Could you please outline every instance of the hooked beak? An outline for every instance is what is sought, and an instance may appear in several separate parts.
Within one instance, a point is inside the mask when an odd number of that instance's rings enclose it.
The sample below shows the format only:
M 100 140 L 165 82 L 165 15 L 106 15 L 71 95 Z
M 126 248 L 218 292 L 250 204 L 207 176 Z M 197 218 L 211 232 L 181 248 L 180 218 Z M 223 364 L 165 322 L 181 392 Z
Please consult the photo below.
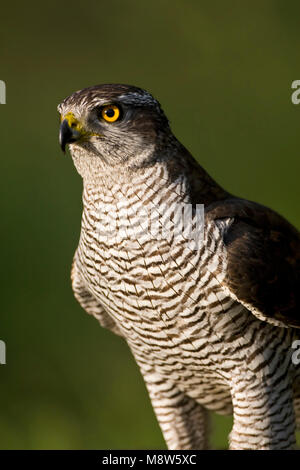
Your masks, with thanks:
M 72 113 L 68 113 L 67 115 L 63 117 L 60 127 L 59 138 L 59 142 L 62 150 L 64 153 L 67 144 L 75 142 L 81 138 L 82 134 L 81 127 L 78 121 Z

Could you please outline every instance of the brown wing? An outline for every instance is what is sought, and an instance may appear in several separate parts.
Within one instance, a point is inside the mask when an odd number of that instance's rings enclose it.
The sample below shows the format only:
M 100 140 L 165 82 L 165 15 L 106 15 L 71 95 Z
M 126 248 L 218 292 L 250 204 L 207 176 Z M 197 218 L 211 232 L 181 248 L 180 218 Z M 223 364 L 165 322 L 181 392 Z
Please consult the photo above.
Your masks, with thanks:
M 230 218 L 232 222 L 223 236 L 227 250 L 228 260 L 227 271 L 224 284 L 234 296 L 260 318 L 270 321 L 278 321 L 286 326 L 295 327 L 300 327 L 300 294 L 300 233 L 282 217 L 270 209 L 255 203 L 240 199 L 233 198 L 213 203 L 206 210 L 207 217 L 216 221 Z

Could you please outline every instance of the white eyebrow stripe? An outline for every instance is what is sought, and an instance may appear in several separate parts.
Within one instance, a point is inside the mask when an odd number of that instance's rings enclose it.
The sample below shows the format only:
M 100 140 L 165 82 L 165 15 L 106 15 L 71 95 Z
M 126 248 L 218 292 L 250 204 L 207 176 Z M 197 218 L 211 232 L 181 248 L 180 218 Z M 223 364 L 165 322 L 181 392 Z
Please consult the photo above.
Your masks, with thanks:
M 88 94 L 84 96 L 81 96 L 81 90 L 79 90 L 62 101 L 58 107 L 58 111 L 61 113 L 67 109 L 73 112 L 75 108 L 81 112 L 88 110 L 90 110 L 94 107 L 98 106 L 102 106 L 111 102 L 115 100 L 118 101 L 118 100 L 125 105 L 140 106 L 150 106 L 160 112 L 160 108 L 159 103 L 155 100 L 151 94 L 147 92 L 142 93 L 131 91 L 133 92 L 126 92 L 114 97 L 98 96 L 96 91 L 93 97 L 93 94 Z

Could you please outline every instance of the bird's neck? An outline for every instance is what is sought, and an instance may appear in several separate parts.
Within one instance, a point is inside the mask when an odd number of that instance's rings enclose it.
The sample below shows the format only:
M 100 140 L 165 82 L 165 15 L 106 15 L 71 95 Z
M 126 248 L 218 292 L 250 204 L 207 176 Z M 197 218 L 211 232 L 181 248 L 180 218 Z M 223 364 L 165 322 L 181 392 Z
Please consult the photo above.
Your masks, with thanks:
M 140 239 L 145 236 L 152 240 L 156 229 L 166 231 L 172 238 L 177 221 L 182 221 L 182 210 L 193 211 L 189 213 L 193 217 L 197 215 L 197 204 L 203 204 L 204 208 L 214 202 L 226 197 L 227 193 L 211 179 L 203 169 L 192 159 L 182 156 L 181 160 L 163 161 L 128 172 L 128 170 L 120 172 L 103 172 L 99 178 L 93 181 L 84 179 L 82 228 L 82 240 L 90 236 L 94 239 L 97 233 L 97 240 L 108 240 L 116 246 L 123 240 L 131 240 L 131 235 Z M 82 246 L 84 251 L 85 241 Z
M 151 164 L 133 168 L 125 168 L 121 170 L 113 168 L 104 168 L 98 171 L 96 178 L 83 178 L 84 186 L 84 202 L 91 201 L 102 203 L 106 201 L 112 204 L 120 203 L 122 199 L 137 198 L 142 204 L 166 202 L 169 201 L 208 205 L 216 201 L 226 198 L 230 195 L 215 182 L 199 164 L 194 159 L 184 147 L 179 144 L 178 152 L 172 154 L 172 158 L 151 162 Z
M 160 162 L 147 167 L 137 169 L 134 171 L 127 169 L 121 172 L 105 171 L 95 180 L 84 179 L 84 189 L 83 194 L 84 210 L 89 212 L 107 204 L 107 211 L 114 207 L 118 208 L 135 206 L 137 207 L 154 205 L 168 204 L 188 201 L 188 192 L 184 175 L 179 175 L 175 179 L 170 173 L 166 164 Z

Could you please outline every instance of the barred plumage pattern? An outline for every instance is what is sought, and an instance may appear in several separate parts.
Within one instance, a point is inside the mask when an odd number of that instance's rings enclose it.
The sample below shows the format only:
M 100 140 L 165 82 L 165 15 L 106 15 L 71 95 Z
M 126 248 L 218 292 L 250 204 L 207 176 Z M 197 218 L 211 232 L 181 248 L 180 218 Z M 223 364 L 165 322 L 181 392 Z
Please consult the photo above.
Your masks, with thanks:
M 285 378 L 278 389 L 273 386 L 282 379 L 282 360 L 285 359 L 284 370 L 291 368 L 290 350 L 295 334 L 293 330 L 278 328 L 258 320 L 246 309 L 223 291 L 222 282 L 226 254 L 222 248 L 220 230 L 226 230 L 226 223 L 221 227 L 211 224 L 206 227 L 204 243 L 199 250 L 190 250 L 175 240 L 172 247 L 162 239 L 159 249 L 149 233 L 145 238 L 116 240 L 120 228 L 110 237 L 99 234 L 98 226 L 110 225 L 109 214 L 103 214 L 104 205 L 127 206 L 138 214 L 139 204 L 149 204 L 157 194 L 156 205 L 160 204 L 159 194 L 167 198 L 169 210 L 184 198 L 185 190 L 180 181 L 166 190 L 163 167 L 146 169 L 140 177 L 130 182 L 114 179 L 112 175 L 105 175 L 101 187 L 88 184 L 84 189 L 82 229 L 76 262 L 84 283 L 114 321 L 120 333 L 127 341 L 140 367 L 146 382 L 153 405 L 170 448 L 202 447 L 206 437 L 198 423 L 205 420 L 205 413 L 199 405 L 223 414 L 232 413 L 231 392 L 240 396 L 235 408 L 235 419 L 239 421 L 231 437 L 232 448 L 264 448 L 264 437 L 268 448 L 271 414 L 266 418 L 266 408 L 273 410 L 280 429 L 284 426 L 283 436 L 278 433 L 274 422 L 272 431 L 276 436 L 276 441 L 272 440 L 274 448 L 289 448 L 294 442 L 294 420 L 289 380 Z M 175 409 L 181 409 L 182 416 L 176 417 Z M 193 415 L 192 438 L 190 428 L 191 422 L 189 415 Z M 138 227 L 139 219 L 130 222 Z M 285 428 L 290 428 L 290 435 L 286 435 Z
M 206 212 L 203 242 L 197 250 L 191 250 L 181 237 L 158 240 L 144 229 L 138 216 L 139 210 L 150 205 L 165 208 L 163 216 L 172 221 L 178 203 L 192 203 L 191 187 L 184 173 L 174 176 L 168 164 L 159 160 L 152 164 L 138 167 L 133 171 L 128 168 L 116 171 L 102 167 L 96 178 L 84 178 L 82 229 L 78 248 L 75 255 L 72 272 L 72 280 L 75 296 L 87 312 L 95 316 L 104 327 L 125 338 L 141 370 L 158 420 L 169 449 L 202 449 L 208 446 L 208 409 L 223 414 L 234 413 L 234 425 L 230 437 L 230 449 L 291 449 L 295 443 L 295 417 L 300 421 L 300 367 L 291 362 L 292 342 L 299 337 L 299 329 L 276 326 L 278 321 L 261 321 L 233 296 L 225 281 L 228 259 L 224 238 L 233 221 L 231 217 L 215 220 Z M 83 151 L 74 147 L 72 154 L 77 169 L 82 173 Z M 135 237 L 129 236 L 122 224 L 122 213 L 128 213 Z M 107 230 L 115 223 L 117 229 L 107 237 Z M 115 207 L 117 216 L 110 212 L 109 207 Z

